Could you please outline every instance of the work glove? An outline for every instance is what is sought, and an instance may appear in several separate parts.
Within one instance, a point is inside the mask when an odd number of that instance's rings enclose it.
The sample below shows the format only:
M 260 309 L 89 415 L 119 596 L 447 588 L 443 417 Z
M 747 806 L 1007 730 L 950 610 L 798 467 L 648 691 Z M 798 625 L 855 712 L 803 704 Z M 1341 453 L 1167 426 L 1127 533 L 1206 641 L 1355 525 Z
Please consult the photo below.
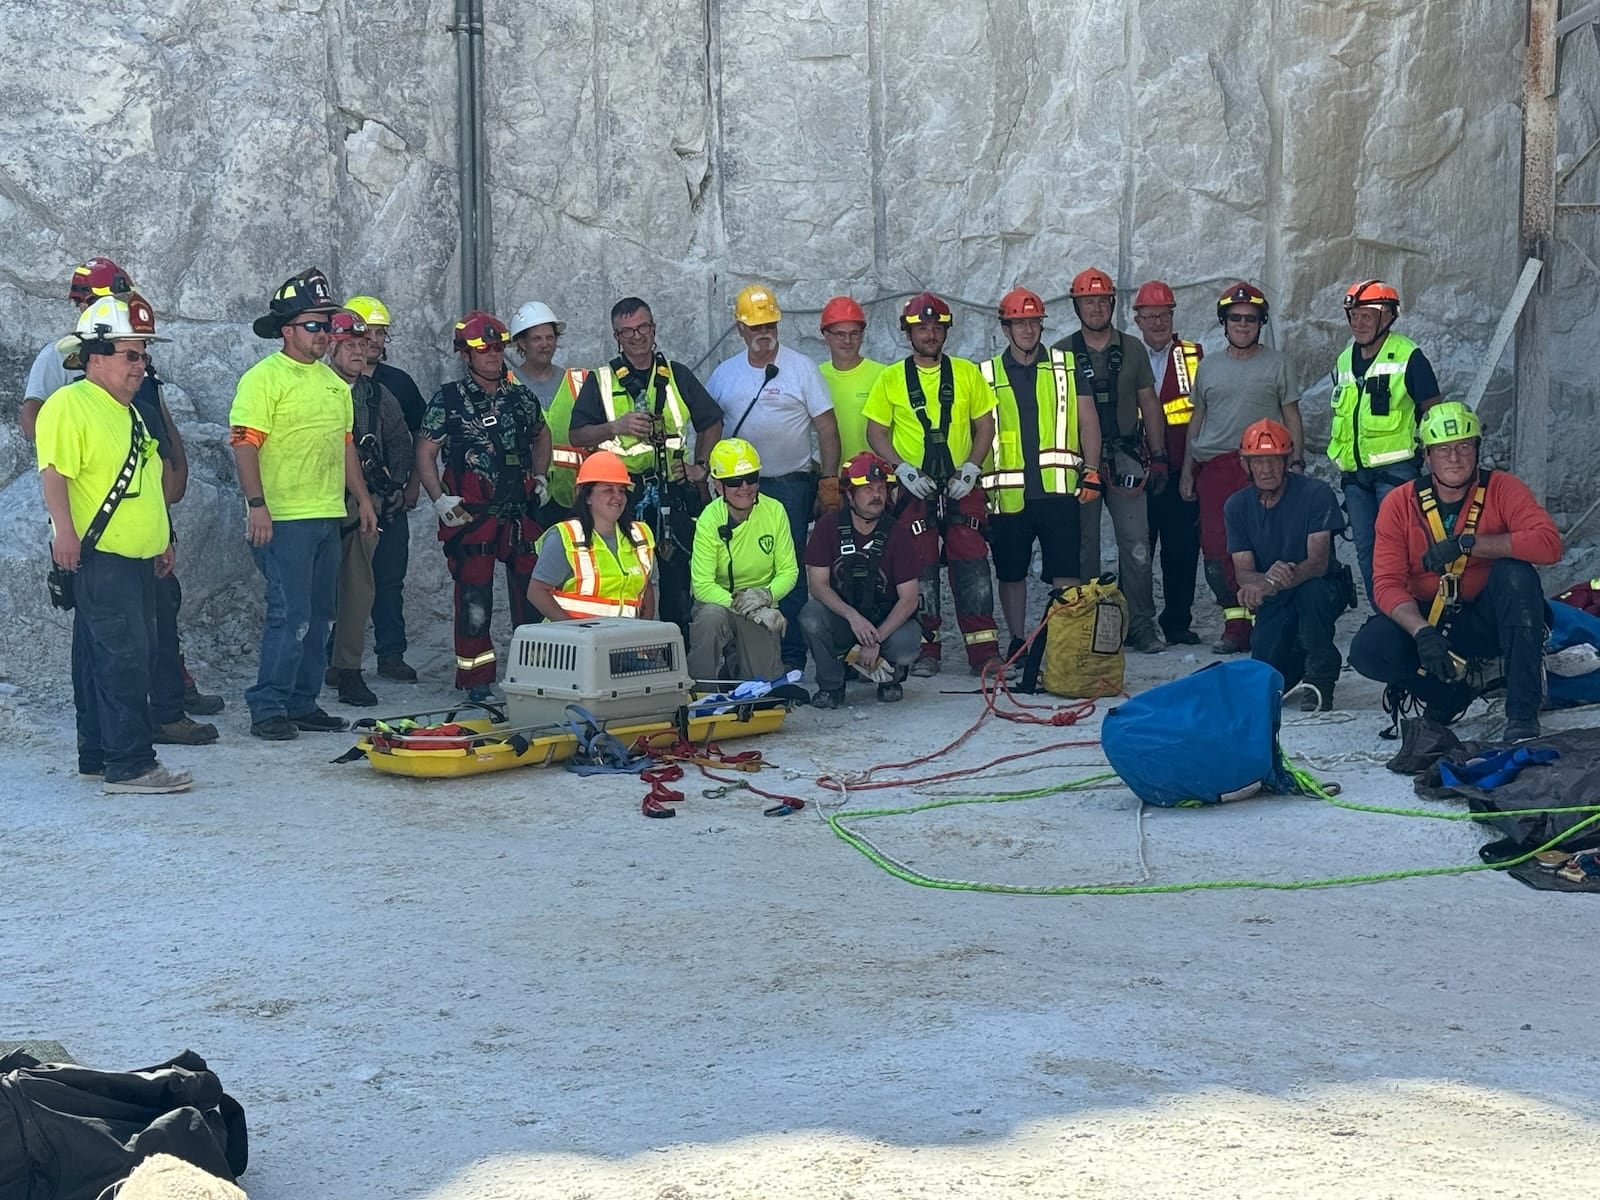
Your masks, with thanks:
M 769 630 L 776 637 L 781 638 L 786 630 L 787 626 L 787 621 L 776 607 L 767 606 L 758 609 L 748 615 L 749 619 Z
M 875 683 L 886 683 L 894 680 L 895 668 L 880 652 L 869 667 L 862 667 L 860 662 L 862 655 L 861 647 L 855 644 L 845 656 L 845 662 L 854 668 L 869 681 Z
M 753 618 L 753 614 L 760 609 L 772 606 L 774 602 L 770 590 L 763 587 L 743 589 L 733 595 L 731 609 L 735 614 Z
M 1422 560 L 1422 565 L 1425 571 L 1440 574 L 1444 573 L 1453 562 L 1463 554 L 1458 536 L 1450 536 L 1430 546 L 1424 554 Z
M 895 469 L 894 473 L 900 484 L 916 499 L 927 499 L 936 491 L 936 485 L 934 481 L 909 462 L 903 462 Z
M 1438 628 L 1430 624 L 1420 629 L 1413 635 L 1422 667 L 1431 676 L 1445 682 L 1455 682 L 1458 676 L 1449 644 Z
M 962 464 L 957 474 L 951 478 L 946 487 L 947 496 L 959 501 L 970 493 L 978 482 L 981 472 L 979 466 L 969 461 Z
M 548 498 L 549 489 L 547 477 L 543 473 L 532 477 L 532 483 L 534 491 L 541 503 Z
M 835 475 L 822 476 L 818 481 L 817 498 L 817 507 L 819 512 L 834 511 L 838 509 L 841 503 L 839 480 Z
M 1148 494 L 1158 496 L 1165 491 L 1169 483 L 1169 464 L 1165 457 L 1153 459 L 1148 466 L 1146 489 Z
M 1102 498 L 1104 490 L 1097 468 L 1089 467 L 1084 470 L 1078 486 L 1077 497 L 1081 504 L 1087 504 Z
M 431 502 L 441 522 L 448 527 L 460 527 L 470 522 L 471 516 L 466 510 L 460 497 L 447 494 L 442 494 Z

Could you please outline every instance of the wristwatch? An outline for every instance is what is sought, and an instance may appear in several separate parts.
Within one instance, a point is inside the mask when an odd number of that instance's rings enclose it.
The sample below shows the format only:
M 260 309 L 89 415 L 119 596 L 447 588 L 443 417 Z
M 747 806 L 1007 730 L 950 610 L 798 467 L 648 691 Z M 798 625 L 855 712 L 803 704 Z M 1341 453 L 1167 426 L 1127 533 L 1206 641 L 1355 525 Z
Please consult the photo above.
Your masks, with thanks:
M 257 508 L 262 508 L 266 506 L 266 502 L 263 496 L 256 496 L 247 498 L 247 506 L 252 509 Z
M 1460 551 L 1465 555 L 1471 555 L 1476 543 L 1476 537 L 1474 533 L 1466 533 L 1459 536 L 1457 540 Z

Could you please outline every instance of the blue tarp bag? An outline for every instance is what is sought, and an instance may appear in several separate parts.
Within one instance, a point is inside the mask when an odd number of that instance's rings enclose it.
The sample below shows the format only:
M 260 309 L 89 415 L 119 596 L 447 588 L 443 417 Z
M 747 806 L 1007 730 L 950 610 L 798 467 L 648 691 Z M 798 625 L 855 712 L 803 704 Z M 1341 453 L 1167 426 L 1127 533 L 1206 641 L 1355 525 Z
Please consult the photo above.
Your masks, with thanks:
M 1178 680 L 1159 685 L 1110 710 L 1102 724 L 1101 741 L 1110 764 L 1142 802 L 1165 807 L 1197 807 L 1242 798 L 1262 790 L 1293 795 L 1302 792 L 1290 774 L 1278 742 L 1283 680 L 1277 669 L 1252 659 L 1214 664 Z
M 1559 651 L 1571 646 L 1586 643 L 1600 647 L 1600 619 L 1581 609 L 1562 602 L 1553 602 L 1549 605 L 1552 615 L 1552 627 L 1546 646 L 1549 651 Z M 1584 675 L 1564 677 L 1551 673 L 1547 678 L 1549 704 L 1552 708 L 1600 702 L 1600 671 Z

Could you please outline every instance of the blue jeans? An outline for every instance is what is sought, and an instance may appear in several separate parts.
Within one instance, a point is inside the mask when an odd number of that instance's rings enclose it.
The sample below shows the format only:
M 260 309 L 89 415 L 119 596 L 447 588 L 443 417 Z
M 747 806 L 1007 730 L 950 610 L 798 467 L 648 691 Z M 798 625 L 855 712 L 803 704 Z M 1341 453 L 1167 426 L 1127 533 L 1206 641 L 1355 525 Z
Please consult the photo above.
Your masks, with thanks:
M 337 576 L 341 547 L 339 517 L 274 521 L 272 539 L 266 546 L 250 548 L 264 579 L 266 608 L 256 684 L 244 693 L 254 723 L 276 716 L 298 717 L 312 711 L 324 682 L 329 631 L 335 616 Z
M 1378 510 L 1385 496 L 1396 488 L 1414 480 L 1419 476 L 1416 466 L 1408 461 L 1381 468 L 1367 468 L 1343 474 L 1342 488 L 1345 508 L 1369 605 L 1375 609 L 1372 578 L 1372 557 L 1375 538 L 1375 523 Z
M 374 648 L 378 658 L 401 657 L 408 647 L 403 608 L 403 586 L 409 560 L 409 522 L 407 513 L 402 511 L 384 519 L 372 560 L 374 597 L 371 614 L 374 637 Z
M 804 561 L 804 551 L 817 494 L 817 476 L 807 471 L 761 478 L 761 493 L 780 502 L 786 511 L 795 547 L 799 575 L 795 588 L 780 601 L 778 608 L 789 624 L 781 642 L 782 661 L 786 667 L 803 669 L 806 661 L 806 642 L 797 616 L 808 598 Z
M 88 773 L 103 771 L 107 782 L 136 778 L 156 766 L 150 699 L 152 649 L 156 641 L 156 584 L 152 560 L 127 558 L 97 550 L 86 551 L 74 581 L 75 598 L 71 663 L 76 720 L 79 770 Z

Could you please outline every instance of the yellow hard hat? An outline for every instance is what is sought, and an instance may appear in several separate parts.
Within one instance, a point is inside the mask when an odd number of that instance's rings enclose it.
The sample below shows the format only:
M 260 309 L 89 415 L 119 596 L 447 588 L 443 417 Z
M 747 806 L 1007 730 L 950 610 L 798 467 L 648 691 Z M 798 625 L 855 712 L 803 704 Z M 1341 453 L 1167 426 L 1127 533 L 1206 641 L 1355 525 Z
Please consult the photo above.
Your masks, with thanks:
M 754 447 L 743 438 L 722 439 L 713 447 L 708 457 L 708 468 L 712 478 L 721 481 L 760 473 L 761 461 Z
M 356 313 L 366 325 L 388 327 L 391 323 L 389 311 L 381 301 L 374 297 L 366 295 L 358 295 L 347 300 L 344 307 Z
M 763 284 L 754 284 L 746 287 L 737 294 L 734 304 L 734 315 L 737 322 L 749 326 L 757 326 L 777 323 L 781 318 L 781 313 L 772 291 Z

